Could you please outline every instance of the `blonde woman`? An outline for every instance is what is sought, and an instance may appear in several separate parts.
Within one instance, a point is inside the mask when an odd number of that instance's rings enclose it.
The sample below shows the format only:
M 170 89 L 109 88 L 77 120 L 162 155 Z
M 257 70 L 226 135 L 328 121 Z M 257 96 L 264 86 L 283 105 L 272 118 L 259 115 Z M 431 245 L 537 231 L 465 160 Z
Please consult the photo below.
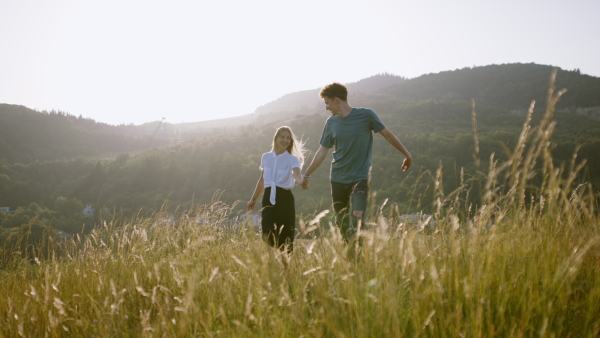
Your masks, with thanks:
M 304 184 L 301 169 L 304 159 L 304 153 L 303 144 L 295 139 L 292 129 L 283 125 L 275 133 L 271 151 L 262 155 L 260 169 L 261 173 L 251 199 L 247 204 L 247 210 L 250 212 L 254 210 L 255 204 L 263 189 L 265 190 L 262 201 L 261 222 L 263 240 L 269 245 L 289 253 L 293 252 L 293 244 L 295 233 L 295 201 L 291 190 L 296 183 L 300 185 Z

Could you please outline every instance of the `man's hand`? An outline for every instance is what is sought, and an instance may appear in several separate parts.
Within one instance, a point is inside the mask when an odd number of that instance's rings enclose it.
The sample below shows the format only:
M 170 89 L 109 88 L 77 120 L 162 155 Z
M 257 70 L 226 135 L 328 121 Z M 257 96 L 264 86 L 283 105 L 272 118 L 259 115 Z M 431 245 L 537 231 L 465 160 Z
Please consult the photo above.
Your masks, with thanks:
M 408 170 L 411 166 L 412 162 L 412 157 L 408 157 L 403 160 L 402 170 L 404 171 Z
M 302 189 L 307 190 L 308 188 L 308 183 L 310 175 L 307 173 L 313 174 L 316 169 L 320 166 L 323 161 L 327 156 L 330 148 L 325 147 L 322 145 L 320 145 L 312 160 L 310 165 L 306 170 L 303 176 Z
M 385 128 L 379 132 L 384 138 L 391 145 L 398 150 L 405 156 L 405 160 L 403 161 L 402 170 L 404 171 L 408 170 L 411 166 L 412 162 L 412 156 L 405 147 L 399 139 L 389 130 L 389 129 Z

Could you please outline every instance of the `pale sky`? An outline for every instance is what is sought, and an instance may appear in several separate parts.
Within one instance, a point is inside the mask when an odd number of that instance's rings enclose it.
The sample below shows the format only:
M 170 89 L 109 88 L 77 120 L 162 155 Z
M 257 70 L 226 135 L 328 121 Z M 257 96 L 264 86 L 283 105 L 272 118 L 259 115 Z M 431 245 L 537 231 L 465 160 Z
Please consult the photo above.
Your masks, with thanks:
M 139 124 L 164 119 L 170 123 L 195 122 L 253 113 L 256 108 L 288 93 L 317 88 L 334 81 L 350 83 L 382 72 L 412 78 L 425 74 L 468 67 L 520 62 L 550 65 L 569 70 L 578 68 L 585 74 L 600 77 L 600 0 L 545 1 L 511 0 L 498 1 L 436 0 L 250 0 L 176 0 L 162 1 L 140 0 L 0 0 L 0 103 L 19 104 L 35 110 L 57 110 L 111 124 Z

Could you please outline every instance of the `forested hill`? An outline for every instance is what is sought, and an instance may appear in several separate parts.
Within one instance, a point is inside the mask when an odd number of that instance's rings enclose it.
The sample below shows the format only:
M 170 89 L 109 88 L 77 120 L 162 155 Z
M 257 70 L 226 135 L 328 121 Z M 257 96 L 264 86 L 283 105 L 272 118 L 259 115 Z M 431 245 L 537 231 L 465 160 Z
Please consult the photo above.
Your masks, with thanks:
M 29 163 L 35 161 L 41 161 L 67 159 L 77 157 L 105 157 L 125 152 L 131 152 L 168 144 L 166 140 L 153 132 L 156 127 L 127 125 L 115 126 L 97 122 L 92 119 L 77 117 L 60 111 L 42 112 L 35 111 L 23 106 L 4 104 L 0 104 L 0 161 L 8 162 Z
M 411 100 L 424 100 L 428 99 L 445 100 L 475 99 L 479 103 L 509 109 L 522 109 L 529 106 L 532 100 L 545 105 L 550 72 L 556 67 L 534 64 L 505 64 L 470 68 L 425 75 L 385 88 L 380 92 L 394 96 L 398 99 Z M 556 89 L 565 88 L 569 90 L 559 103 L 558 108 L 575 107 L 600 107 L 600 78 L 582 74 L 577 70 L 568 71 L 559 69 L 557 76 Z

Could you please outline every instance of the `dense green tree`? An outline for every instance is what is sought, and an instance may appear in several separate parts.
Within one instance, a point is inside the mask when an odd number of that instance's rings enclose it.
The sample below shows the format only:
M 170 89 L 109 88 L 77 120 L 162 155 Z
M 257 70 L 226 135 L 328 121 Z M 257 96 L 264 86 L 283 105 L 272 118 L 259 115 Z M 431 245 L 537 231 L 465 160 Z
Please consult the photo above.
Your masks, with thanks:
M 54 210 L 64 217 L 69 217 L 81 214 L 84 207 L 83 203 L 77 199 L 73 197 L 67 198 L 61 196 L 55 199 L 54 206 Z

